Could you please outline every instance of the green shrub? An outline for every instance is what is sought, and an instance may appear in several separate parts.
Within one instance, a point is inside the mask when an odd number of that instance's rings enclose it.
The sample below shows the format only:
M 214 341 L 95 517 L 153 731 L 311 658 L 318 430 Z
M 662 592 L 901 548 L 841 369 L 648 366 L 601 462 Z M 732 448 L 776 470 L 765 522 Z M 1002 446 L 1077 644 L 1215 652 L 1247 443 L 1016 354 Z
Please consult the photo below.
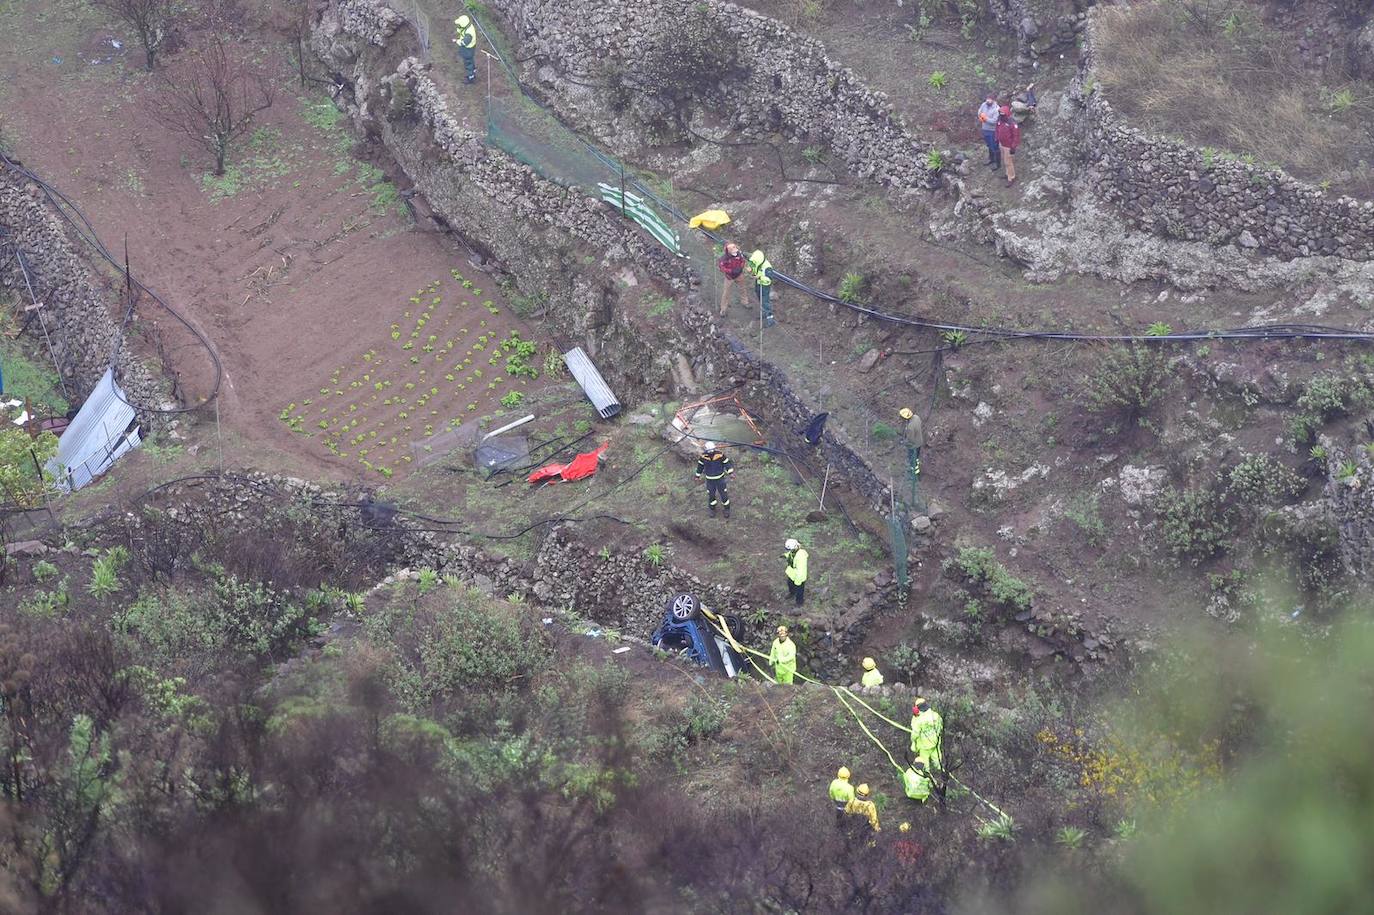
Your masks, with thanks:
M 1083 380 L 1082 401 L 1089 410 L 1096 413 L 1117 414 L 1128 420 L 1137 420 L 1159 401 L 1166 392 L 1168 377 L 1168 363 L 1162 354 L 1152 347 L 1135 345 L 1114 348 L 1098 363 L 1098 367 Z
M 843 277 L 839 285 L 838 296 L 842 302 L 851 303 L 859 301 L 862 297 L 866 281 L 862 274 L 855 272 L 847 272 Z
M 916 647 L 906 642 L 901 642 L 887 653 L 885 658 L 887 666 L 896 679 L 909 684 L 913 684 L 923 661 L 920 653 Z
M 23 430 L 6 421 L 0 425 L 0 499 L 15 503 L 21 508 L 36 508 L 42 505 L 45 486 L 53 482 L 53 475 L 44 469 L 43 479 L 39 480 L 35 465 L 46 468 L 48 461 L 57 454 L 57 437 L 49 432 L 43 432 L 34 440 Z
M 1296 414 L 1289 420 L 1289 432 L 1295 443 L 1300 446 L 1308 443 L 1327 420 L 1347 412 L 1352 408 L 1365 405 L 1371 400 L 1372 389 L 1363 379 L 1356 377 L 1347 377 L 1332 373 L 1315 376 L 1308 381 L 1295 404 Z
M 117 546 L 109 549 L 93 562 L 90 581 L 87 587 L 88 592 L 100 599 L 107 597 L 119 590 L 121 586 L 117 571 L 128 557 L 127 549 Z
M 1260 507 L 1284 504 L 1298 495 L 1305 487 L 1304 481 L 1294 472 L 1277 460 L 1267 455 L 1247 455 L 1226 474 L 1227 494 L 1242 507 Z
M 1216 492 L 1210 488 L 1181 490 L 1169 489 L 1160 494 L 1156 507 L 1160 524 L 1160 534 L 1166 552 L 1177 562 L 1187 560 L 1195 565 L 1215 555 L 1229 544 L 1232 533 L 1229 512 Z
M 541 634 L 531 630 L 521 614 L 476 592 L 464 589 L 432 592 L 426 599 L 413 602 L 395 599 L 364 620 L 364 630 L 372 642 L 392 652 L 387 676 L 397 697 L 408 710 L 420 714 L 461 694 L 506 692 L 542 667 L 547 649 Z
M 1017 612 L 1022 612 L 1030 609 L 1034 596 L 1033 588 L 1025 582 L 1015 577 L 997 560 L 994 551 L 986 548 L 963 547 L 954 561 L 956 566 L 970 582 L 982 585 L 995 601 Z
M 1078 496 L 1069 502 L 1064 512 L 1065 518 L 1074 524 L 1091 546 L 1100 546 L 1106 541 L 1106 528 L 1100 513 L 1100 493 L 1096 491 L 1089 494 Z

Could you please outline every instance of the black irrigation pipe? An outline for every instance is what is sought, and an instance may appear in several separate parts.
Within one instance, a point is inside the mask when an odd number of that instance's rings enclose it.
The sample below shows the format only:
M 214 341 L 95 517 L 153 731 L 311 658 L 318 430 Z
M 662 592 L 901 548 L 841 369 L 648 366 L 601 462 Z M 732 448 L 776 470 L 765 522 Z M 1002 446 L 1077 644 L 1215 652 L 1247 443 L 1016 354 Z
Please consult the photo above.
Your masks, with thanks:
M 892 313 L 870 305 L 846 301 L 775 270 L 771 276 L 785 284 L 829 304 L 838 305 L 879 320 L 895 324 L 946 333 L 959 333 L 983 336 L 984 340 L 966 341 L 938 349 L 951 350 L 981 342 L 1038 340 L 1110 343 L 1127 343 L 1153 345 L 1230 339 L 1247 340 L 1305 339 L 1374 342 L 1374 333 L 1332 326 L 1307 324 L 1273 324 L 1249 326 L 1212 331 L 1187 331 L 1162 335 L 1130 334 L 1090 334 L 1059 330 L 1033 330 L 996 326 L 986 327 L 921 319 Z M 514 69 L 501 56 L 498 49 L 497 53 L 518 91 L 560 123 L 591 154 L 609 168 L 618 168 L 621 164 L 601 153 L 545 106 L 534 100 L 525 89 Z M 627 183 L 654 200 L 684 224 L 690 221 L 686 213 L 642 184 L 632 173 Z M 694 136 L 721 146 L 740 145 L 755 145 L 758 141 L 743 144 L 711 140 L 686 127 Z M 724 235 L 700 228 L 703 235 L 718 244 L 723 243 Z M 633 91 L 641 91 L 636 87 L 626 85 Z M 487 31 L 478 23 L 485 36 Z M 814 181 L 818 179 L 794 179 Z
M 153 415 L 174 415 L 192 413 L 213 402 L 220 393 L 224 374 L 222 362 L 215 348 L 208 338 L 186 318 L 129 272 L 103 245 L 90 222 L 81 210 L 61 191 L 0 150 L 0 160 L 6 167 L 30 180 L 40 187 L 56 210 L 75 231 L 77 235 L 114 267 L 126 276 L 130 284 L 146 294 L 172 317 L 190 331 L 210 356 L 214 369 L 214 381 L 210 392 L 201 403 L 192 406 L 167 409 L 141 406 L 128 400 L 115 389 L 114 396 L 126 405 Z M 126 331 L 133 318 L 134 304 L 132 298 L 120 327 L 120 332 L 111 361 L 115 362 L 122 348 Z M 21 269 L 28 271 L 21 258 Z

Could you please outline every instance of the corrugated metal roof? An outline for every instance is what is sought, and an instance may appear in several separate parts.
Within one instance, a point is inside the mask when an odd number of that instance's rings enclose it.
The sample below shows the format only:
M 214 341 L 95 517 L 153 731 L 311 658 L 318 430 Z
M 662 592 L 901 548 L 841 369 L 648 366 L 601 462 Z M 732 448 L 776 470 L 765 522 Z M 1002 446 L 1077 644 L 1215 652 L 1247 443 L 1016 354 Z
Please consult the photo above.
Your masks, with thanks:
M 135 418 L 135 409 L 126 402 L 123 392 L 114 381 L 112 368 L 108 368 L 73 420 L 60 437 L 57 455 L 47 468 L 58 476 L 60 485 L 65 489 L 79 489 L 110 467 L 123 454 L 140 443 L 138 428 L 130 428 Z
M 563 355 L 564 361 L 572 375 L 582 388 L 602 418 L 611 418 L 620 411 L 621 405 L 606 383 L 593 363 L 581 347 L 576 347 Z

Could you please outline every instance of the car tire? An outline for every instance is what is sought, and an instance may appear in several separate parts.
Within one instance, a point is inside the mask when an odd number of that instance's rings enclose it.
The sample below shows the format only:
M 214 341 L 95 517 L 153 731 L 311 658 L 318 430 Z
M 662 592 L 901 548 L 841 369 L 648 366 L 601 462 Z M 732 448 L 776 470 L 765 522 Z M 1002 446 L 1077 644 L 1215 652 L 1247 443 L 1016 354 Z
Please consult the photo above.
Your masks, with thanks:
M 691 593 L 679 593 L 670 598 L 667 609 L 672 618 L 677 622 L 686 622 L 697 617 L 700 611 L 699 601 Z

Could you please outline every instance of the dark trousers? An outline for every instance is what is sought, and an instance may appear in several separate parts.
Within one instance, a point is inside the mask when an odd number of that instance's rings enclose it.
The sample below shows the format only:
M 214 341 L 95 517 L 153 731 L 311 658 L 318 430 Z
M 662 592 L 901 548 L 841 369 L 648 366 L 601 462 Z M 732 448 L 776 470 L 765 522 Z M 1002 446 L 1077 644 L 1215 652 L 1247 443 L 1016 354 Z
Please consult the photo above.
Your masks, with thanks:
M 796 605 L 800 606 L 803 604 L 805 583 L 797 584 L 791 581 L 791 579 L 787 579 L 788 589 L 789 596 L 795 599 Z
M 467 48 L 460 45 L 458 51 L 465 67 L 467 82 L 474 82 L 476 78 L 475 53 L 475 48 Z
M 713 513 L 719 501 L 728 510 L 730 503 L 727 490 L 726 479 L 722 477 L 715 480 L 707 479 L 706 484 L 710 508 Z
M 989 155 L 989 164 L 995 164 L 1000 165 L 1000 150 L 995 131 L 985 131 L 981 132 L 984 141 L 987 146 Z
M 757 284 L 758 295 L 760 303 L 762 320 L 765 326 L 774 326 L 775 322 L 771 300 L 771 284 Z

